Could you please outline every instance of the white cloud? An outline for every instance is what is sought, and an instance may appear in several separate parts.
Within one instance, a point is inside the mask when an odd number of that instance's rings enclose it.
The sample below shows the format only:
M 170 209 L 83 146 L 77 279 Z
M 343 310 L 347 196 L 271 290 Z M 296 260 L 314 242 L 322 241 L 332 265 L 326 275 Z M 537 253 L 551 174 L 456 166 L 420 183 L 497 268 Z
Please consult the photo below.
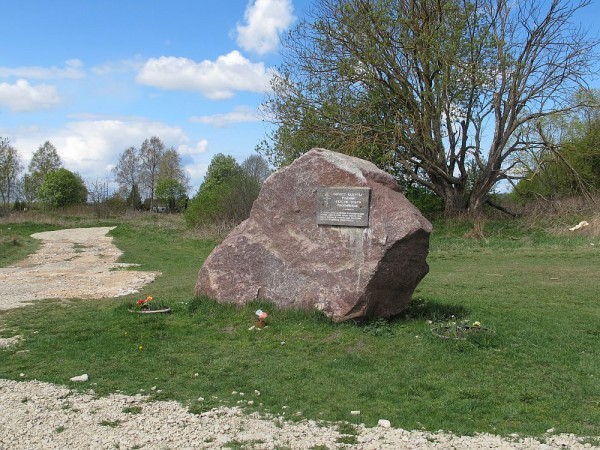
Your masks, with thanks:
M 167 147 L 174 146 L 188 161 L 184 168 L 190 173 L 192 186 L 198 186 L 206 170 L 203 165 L 204 153 L 208 147 L 207 140 L 200 140 L 195 146 L 189 147 L 189 136 L 180 128 L 136 118 L 128 120 L 85 120 L 70 122 L 60 129 L 54 130 L 30 129 L 11 134 L 18 134 L 11 140 L 23 157 L 24 166 L 28 165 L 32 155 L 42 143 L 48 140 L 54 144 L 65 168 L 78 173 L 87 181 L 111 177 L 110 169 L 118 162 L 119 156 L 125 149 L 132 146 L 139 148 L 144 140 L 158 135 Z
M 28 81 L 23 79 L 19 79 L 14 84 L 4 83 L 0 83 L 0 106 L 4 105 L 13 111 L 20 112 L 28 112 L 43 109 L 48 109 L 60 103 L 61 101 L 55 86 L 43 84 L 37 85 L 30 85 Z
M 236 26 L 238 35 L 237 42 L 243 49 L 261 54 L 265 54 L 276 50 L 279 43 L 279 35 L 289 27 L 294 19 L 293 12 L 293 8 L 291 0 L 256 0 L 253 2 L 249 3 L 245 12 L 245 24 Z
M 199 155 L 205 153 L 208 149 L 208 141 L 205 139 L 201 139 L 196 145 L 191 147 L 186 144 L 182 144 L 178 147 L 178 151 L 182 156 L 186 155 L 193 156 Z
M 50 67 L 30 66 L 26 66 L 13 68 L 7 67 L 0 67 L 0 77 L 15 77 L 33 79 L 78 79 L 86 77 L 83 68 L 83 62 L 77 59 L 72 59 L 65 62 L 65 67 L 62 68 L 54 66 Z
M 245 106 L 240 106 L 228 113 L 203 116 L 195 116 L 188 119 L 192 122 L 205 124 L 217 127 L 224 127 L 230 124 L 237 123 L 257 122 L 261 120 L 257 111 Z
M 270 89 L 269 83 L 273 73 L 272 69 L 266 69 L 263 63 L 252 63 L 237 51 L 233 51 L 225 55 L 218 57 L 216 61 L 205 60 L 199 63 L 187 58 L 179 57 L 163 57 L 149 59 L 138 73 L 137 82 L 142 84 L 154 86 L 162 89 L 196 91 L 213 100 L 226 99 L 232 97 L 236 91 L 244 91 L 264 93 Z
M 186 137 L 184 133 L 180 128 L 172 127 L 156 122 L 111 120 L 84 120 L 65 124 L 63 129 L 53 130 L 39 130 L 34 134 L 23 135 L 15 140 L 16 147 L 25 154 L 24 160 L 30 159 L 33 153 L 44 141 L 49 140 L 55 145 L 65 167 L 70 170 L 78 172 L 85 177 L 103 173 L 106 167 L 118 161 L 118 156 L 122 151 L 131 146 L 139 147 L 144 140 L 154 135 L 158 136 L 168 145 L 184 141 Z

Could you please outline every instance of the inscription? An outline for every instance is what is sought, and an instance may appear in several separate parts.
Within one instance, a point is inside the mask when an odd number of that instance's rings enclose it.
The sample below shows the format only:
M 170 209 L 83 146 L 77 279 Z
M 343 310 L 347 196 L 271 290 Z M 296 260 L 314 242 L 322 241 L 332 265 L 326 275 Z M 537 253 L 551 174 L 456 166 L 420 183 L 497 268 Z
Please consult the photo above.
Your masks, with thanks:
M 319 188 L 317 191 L 317 225 L 331 225 L 361 227 L 369 227 L 370 188 L 349 188 Z

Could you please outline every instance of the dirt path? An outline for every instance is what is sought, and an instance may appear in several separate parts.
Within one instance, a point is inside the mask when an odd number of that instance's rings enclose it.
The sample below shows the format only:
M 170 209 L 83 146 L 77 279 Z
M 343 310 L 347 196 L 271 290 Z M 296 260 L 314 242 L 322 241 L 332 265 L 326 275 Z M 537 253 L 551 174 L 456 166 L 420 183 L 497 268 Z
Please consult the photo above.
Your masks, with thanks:
M 44 241 L 38 252 L 8 268 L 0 268 L 0 310 L 24 306 L 35 300 L 54 298 L 66 299 L 71 298 L 110 298 L 137 292 L 146 284 L 152 282 L 159 273 L 125 270 L 135 264 L 116 263 L 122 253 L 112 242 L 112 238 L 106 235 L 113 227 L 97 227 L 60 230 L 33 234 L 32 237 Z

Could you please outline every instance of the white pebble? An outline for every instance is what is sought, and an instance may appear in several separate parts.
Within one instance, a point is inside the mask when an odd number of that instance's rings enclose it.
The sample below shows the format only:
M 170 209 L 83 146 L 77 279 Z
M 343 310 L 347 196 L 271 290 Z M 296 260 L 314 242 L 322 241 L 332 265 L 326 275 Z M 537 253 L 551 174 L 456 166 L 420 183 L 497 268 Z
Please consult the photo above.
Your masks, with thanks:
M 389 420 L 384 419 L 380 419 L 378 422 L 378 426 L 384 428 L 390 428 L 391 426 L 391 424 Z
M 70 377 L 70 381 L 79 382 L 84 382 L 88 381 L 89 378 L 87 374 L 83 374 L 79 376 L 75 376 L 71 378 Z

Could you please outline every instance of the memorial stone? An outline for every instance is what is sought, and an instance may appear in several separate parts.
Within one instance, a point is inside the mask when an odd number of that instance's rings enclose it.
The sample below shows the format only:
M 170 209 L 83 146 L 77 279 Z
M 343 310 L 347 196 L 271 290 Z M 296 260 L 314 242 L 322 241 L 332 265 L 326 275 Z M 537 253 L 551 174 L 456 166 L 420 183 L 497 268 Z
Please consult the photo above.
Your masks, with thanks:
M 397 314 L 407 307 L 414 289 L 428 271 L 426 260 L 431 225 L 402 194 L 398 185 L 392 177 L 369 162 L 323 149 L 313 149 L 266 180 L 247 220 L 238 226 L 208 257 L 199 273 L 195 293 L 213 298 L 221 302 L 243 303 L 256 299 L 268 300 L 281 307 L 319 309 L 336 321 L 372 317 L 389 317 Z

